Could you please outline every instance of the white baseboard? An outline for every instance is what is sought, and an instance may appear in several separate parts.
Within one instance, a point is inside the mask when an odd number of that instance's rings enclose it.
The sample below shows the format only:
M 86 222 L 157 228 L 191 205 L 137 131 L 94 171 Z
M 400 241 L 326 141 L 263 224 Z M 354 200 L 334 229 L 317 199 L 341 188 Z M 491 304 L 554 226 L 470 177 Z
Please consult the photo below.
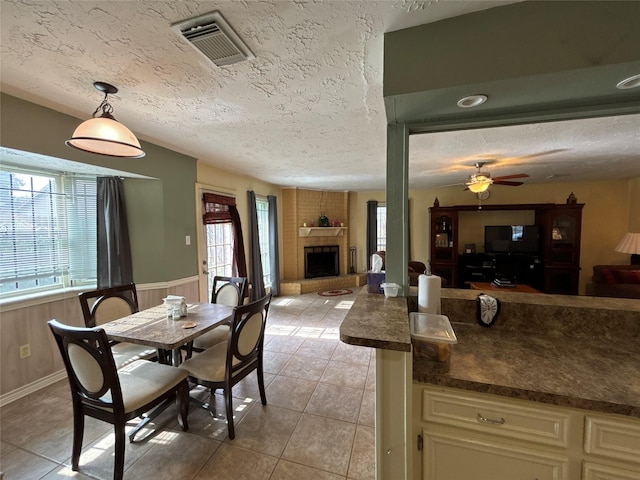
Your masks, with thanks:
M 0 407 L 4 407 L 4 406 L 39 390 L 67 377 L 66 371 L 64 369 L 39 379 L 38 380 L 0 396 Z

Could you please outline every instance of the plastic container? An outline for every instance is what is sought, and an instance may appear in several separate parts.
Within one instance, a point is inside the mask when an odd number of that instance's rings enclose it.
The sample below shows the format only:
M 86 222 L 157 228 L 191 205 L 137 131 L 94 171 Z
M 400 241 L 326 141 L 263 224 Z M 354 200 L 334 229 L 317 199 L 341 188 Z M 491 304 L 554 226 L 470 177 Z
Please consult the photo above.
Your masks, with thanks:
M 381 286 L 383 288 L 385 296 L 388 297 L 397 297 L 400 287 L 401 286 L 395 283 L 382 283 Z
M 453 329 L 447 316 L 433 314 L 414 312 L 410 312 L 410 330 L 415 357 L 429 360 L 435 364 L 438 369 L 445 372 L 449 370 L 452 353 L 452 345 L 457 343 L 457 338 Z

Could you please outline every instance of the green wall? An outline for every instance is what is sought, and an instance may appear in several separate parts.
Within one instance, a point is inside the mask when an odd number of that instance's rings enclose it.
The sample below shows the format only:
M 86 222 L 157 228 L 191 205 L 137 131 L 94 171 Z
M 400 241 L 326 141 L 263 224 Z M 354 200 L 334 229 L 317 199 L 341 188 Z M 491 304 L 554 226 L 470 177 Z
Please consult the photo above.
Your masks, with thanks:
M 135 283 L 149 283 L 170 281 L 197 275 L 196 227 L 194 190 L 197 176 L 197 163 L 195 159 L 141 140 L 146 156 L 140 159 L 126 159 L 106 157 L 90 154 L 66 147 L 65 143 L 81 120 L 2 93 L 0 99 L 0 144 L 6 147 L 152 177 L 152 180 L 126 178 L 124 183 L 133 260 L 134 279 Z M 185 245 L 185 235 L 191 236 L 192 242 L 190 246 Z
M 411 28 L 385 34 L 384 83 L 384 96 L 443 89 L 458 85 L 464 85 L 586 69 L 637 61 L 640 44 L 640 31 L 637 27 L 640 20 L 640 2 L 618 1 L 526 1 L 481 11 Z M 571 83 L 566 86 L 566 99 L 581 84 Z M 582 78 L 581 85 L 588 81 Z

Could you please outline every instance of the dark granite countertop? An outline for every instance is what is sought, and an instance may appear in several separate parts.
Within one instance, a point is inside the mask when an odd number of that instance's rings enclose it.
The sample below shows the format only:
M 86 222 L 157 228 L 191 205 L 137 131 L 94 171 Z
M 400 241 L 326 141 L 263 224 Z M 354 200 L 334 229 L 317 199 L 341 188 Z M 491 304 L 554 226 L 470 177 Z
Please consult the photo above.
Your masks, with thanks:
M 538 334 L 517 334 L 497 328 L 486 328 L 468 323 L 452 323 L 458 342 L 453 348 L 449 372 L 445 373 L 430 359 L 413 357 L 413 380 L 417 382 L 457 388 L 570 407 L 640 417 L 640 338 L 621 338 L 617 340 Z
M 360 291 L 352 307 L 340 327 L 340 339 L 348 344 L 409 352 L 411 351 L 411 341 L 408 318 L 407 297 L 386 297 L 381 294 L 368 294 L 365 285 Z
M 600 412 L 640 417 L 640 302 L 626 299 L 598 299 L 594 297 L 568 297 L 556 295 L 518 294 L 514 293 L 502 295 L 503 311 L 515 313 L 500 319 L 492 328 L 484 328 L 475 323 L 471 302 L 479 292 L 447 290 L 443 294 L 443 313 L 449 315 L 459 342 L 454 346 L 449 371 L 444 371 L 442 365 L 421 357 L 414 351 L 413 374 L 414 382 L 451 387 Z M 407 298 L 386 298 L 382 295 L 367 294 L 364 287 L 340 328 L 340 338 L 344 343 L 409 352 L 410 338 L 408 315 L 412 302 L 410 296 L 407 308 Z M 541 302 L 543 306 L 538 313 L 535 306 Z M 445 305 L 452 310 L 445 312 Z

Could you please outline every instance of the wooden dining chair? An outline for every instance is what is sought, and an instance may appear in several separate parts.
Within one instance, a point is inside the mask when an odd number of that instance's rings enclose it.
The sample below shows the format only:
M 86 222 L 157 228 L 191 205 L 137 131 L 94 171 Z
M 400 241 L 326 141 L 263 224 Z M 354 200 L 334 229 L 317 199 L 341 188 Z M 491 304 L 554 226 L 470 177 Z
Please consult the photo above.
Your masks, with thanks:
M 71 389 L 74 420 L 74 427 L 72 451 L 72 471 L 78 471 L 84 431 L 84 417 L 89 416 L 113 424 L 115 436 L 115 449 L 114 480 L 123 479 L 125 444 L 125 426 L 128 421 L 140 416 L 165 402 L 176 401 L 178 422 L 185 432 L 188 428 L 189 385 L 187 381 L 187 372 L 171 366 L 144 360 L 137 360 L 117 370 L 111 350 L 111 346 L 105 331 L 101 327 L 85 328 L 68 326 L 51 319 L 48 324 L 53 334 L 63 359 Z
M 235 307 L 233 318 L 230 325 L 227 341 L 220 343 L 189 359 L 178 367 L 188 372 L 190 382 L 210 388 L 212 396 L 217 389 L 223 389 L 225 399 L 229 438 L 234 439 L 235 435 L 233 416 L 232 387 L 252 372 L 256 370 L 261 401 L 264 406 L 267 402 L 264 385 L 263 366 L 263 355 L 264 335 L 268 311 L 271 299 L 271 293 L 261 299 L 249 304 Z
M 215 276 L 213 283 L 211 303 L 216 303 L 234 307 L 240 305 L 244 302 L 244 298 L 247 282 L 247 277 L 235 277 Z M 197 352 L 201 352 L 217 344 L 227 340 L 229 329 L 228 325 L 221 325 L 195 339 L 191 344 L 187 346 L 187 358 L 191 358 L 193 351 Z
M 136 285 L 131 283 L 126 285 L 106 288 L 80 293 L 79 298 L 86 328 L 93 328 L 110 321 L 130 315 L 139 311 Z M 130 343 L 112 341 L 111 345 L 115 361 L 118 368 L 132 361 L 140 359 L 155 360 L 158 356 L 157 350 L 152 347 Z

